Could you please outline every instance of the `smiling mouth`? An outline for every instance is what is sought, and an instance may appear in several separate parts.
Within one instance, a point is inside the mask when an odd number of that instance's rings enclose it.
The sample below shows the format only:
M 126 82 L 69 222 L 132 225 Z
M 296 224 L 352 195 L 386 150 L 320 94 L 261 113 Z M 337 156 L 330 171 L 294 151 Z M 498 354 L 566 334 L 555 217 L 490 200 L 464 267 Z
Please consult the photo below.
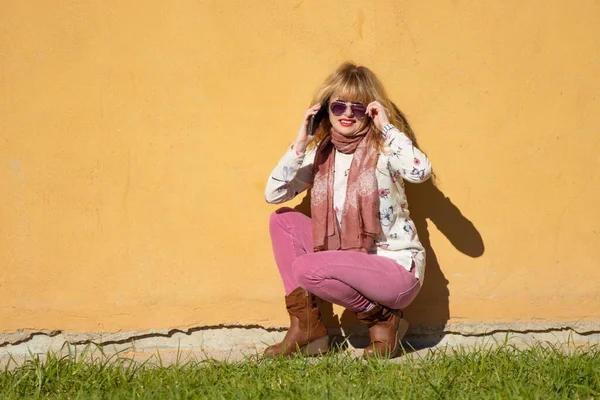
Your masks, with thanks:
M 346 119 L 340 119 L 339 121 L 341 125 L 345 127 L 349 127 L 353 125 L 355 122 L 354 120 Z

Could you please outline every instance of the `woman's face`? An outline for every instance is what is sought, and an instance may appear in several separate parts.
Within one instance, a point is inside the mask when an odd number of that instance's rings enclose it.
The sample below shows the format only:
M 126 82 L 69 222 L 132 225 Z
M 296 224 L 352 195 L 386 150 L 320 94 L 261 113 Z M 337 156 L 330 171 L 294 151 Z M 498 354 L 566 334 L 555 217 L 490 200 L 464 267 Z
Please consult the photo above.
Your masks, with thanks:
M 357 118 L 350 106 L 352 104 L 359 104 L 350 102 L 343 94 L 334 93 L 330 98 L 329 105 L 329 119 L 332 127 L 341 134 L 348 137 L 354 136 L 365 128 L 369 121 L 369 117 L 365 115 L 362 119 Z M 346 110 L 340 115 L 335 116 L 331 110 L 331 104 L 336 101 L 346 103 Z M 366 108 L 366 104 L 362 105 Z

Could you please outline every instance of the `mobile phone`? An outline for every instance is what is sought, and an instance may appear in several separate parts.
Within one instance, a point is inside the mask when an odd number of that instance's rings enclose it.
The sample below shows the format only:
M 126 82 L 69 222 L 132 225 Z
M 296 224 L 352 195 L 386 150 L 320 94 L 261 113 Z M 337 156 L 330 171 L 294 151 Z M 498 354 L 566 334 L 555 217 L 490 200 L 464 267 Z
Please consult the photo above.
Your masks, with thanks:
M 309 121 L 308 128 L 308 135 L 314 135 L 319 125 L 322 121 L 325 116 L 328 115 L 328 105 L 325 101 L 325 103 L 321 103 L 321 107 L 317 113 L 315 115 L 311 116 Z

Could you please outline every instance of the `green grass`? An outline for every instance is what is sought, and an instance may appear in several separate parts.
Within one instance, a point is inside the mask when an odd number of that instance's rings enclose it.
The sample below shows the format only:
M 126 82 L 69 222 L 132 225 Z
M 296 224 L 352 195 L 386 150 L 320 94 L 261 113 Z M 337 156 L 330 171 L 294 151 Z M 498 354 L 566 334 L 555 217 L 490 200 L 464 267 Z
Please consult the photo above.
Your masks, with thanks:
M 334 353 L 320 358 L 306 359 L 299 357 L 287 360 L 268 360 L 257 356 L 238 362 L 223 362 L 211 360 L 179 362 L 169 366 L 163 366 L 160 359 L 141 364 L 125 358 L 89 355 L 70 353 L 64 356 L 48 354 L 44 362 L 35 356 L 17 366 L 7 366 L 0 376 L 0 399 L 28 398 L 113 399 L 150 399 L 229 398 L 258 399 L 262 398 L 395 399 L 413 398 L 482 399 L 486 398 L 503 399 L 600 398 L 600 349 L 596 346 L 577 347 L 573 345 L 560 349 L 548 345 L 536 344 L 524 349 L 505 344 L 474 349 L 461 349 L 431 350 L 425 356 L 407 355 L 398 362 L 356 359 L 344 352 Z

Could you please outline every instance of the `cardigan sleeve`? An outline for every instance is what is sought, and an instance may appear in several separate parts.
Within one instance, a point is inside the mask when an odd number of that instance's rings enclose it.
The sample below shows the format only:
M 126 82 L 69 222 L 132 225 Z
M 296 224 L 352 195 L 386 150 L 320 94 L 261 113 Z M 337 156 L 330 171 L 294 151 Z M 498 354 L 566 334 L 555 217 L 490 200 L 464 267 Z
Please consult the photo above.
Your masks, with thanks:
M 293 199 L 297 195 L 308 189 L 313 184 L 313 164 L 315 153 L 315 148 L 303 153 L 298 152 L 291 147 L 280 160 L 270 175 L 268 179 L 265 191 L 265 199 L 268 203 L 277 204 Z
M 427 157 L 422 151 L 415 147 L 410 139 L 403 133 L 396 128 L 394 128 L 387 133 L 386 140 L 386 145 L 390 147 L 391 151 L 389 162 L 391 173 L 395 175 L 399 175 L 405 180 L 414 183 L 420 183 L 426 180 L 431 176 L 432 170 L 431 164 Z

